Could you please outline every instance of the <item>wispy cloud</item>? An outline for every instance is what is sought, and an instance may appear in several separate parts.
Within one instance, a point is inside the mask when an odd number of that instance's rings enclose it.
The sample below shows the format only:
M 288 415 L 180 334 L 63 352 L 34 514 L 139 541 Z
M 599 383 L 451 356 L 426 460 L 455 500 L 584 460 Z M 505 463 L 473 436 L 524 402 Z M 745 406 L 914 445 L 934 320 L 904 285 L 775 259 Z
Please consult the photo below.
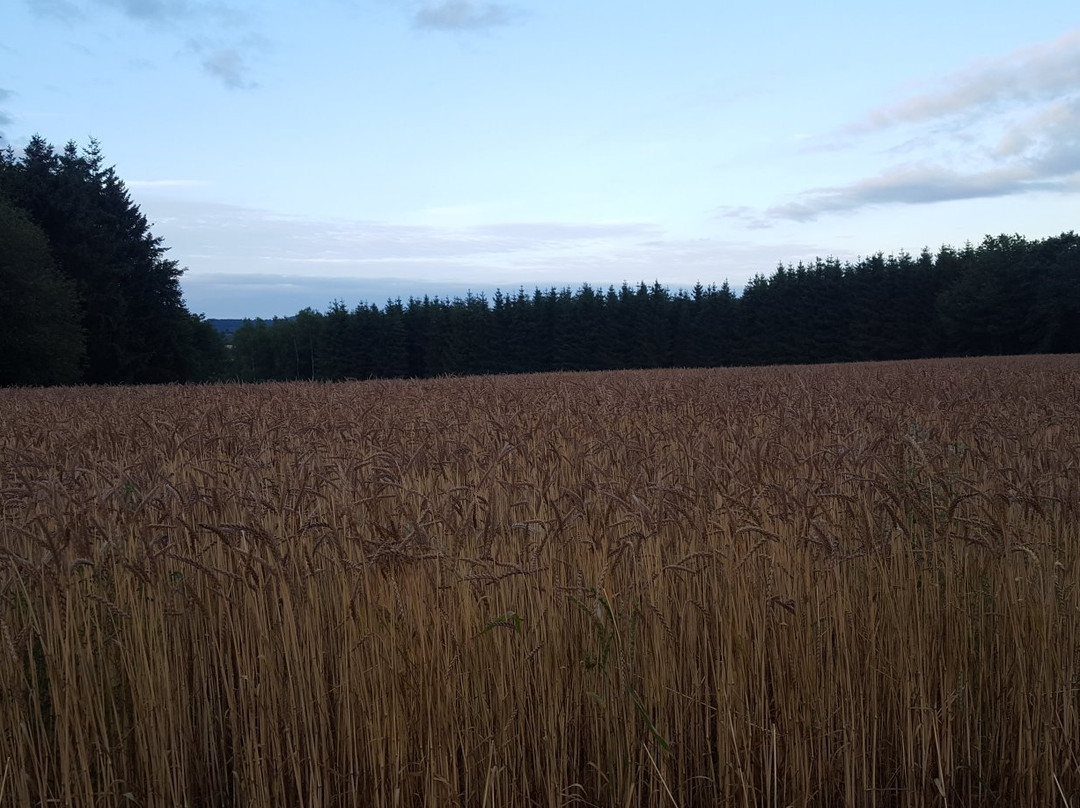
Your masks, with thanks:
M 226 88 L 232 90 L 250 89 L 258 85 L 251 79 L 251 56 L 266 47 L 266 41 L 253 29 L 249 15 L 241 6 L 221 0 L 26 0 L 32 9 L 40 15 L 74 24 L 84 22 L 103 12 L 111 12 L 162 35 L 182 38 L 187 52 L 196 56 L 203 70 Z
M 525 222 L 527 223 L 503 223 L 469 228 L 468 231 L 484 237 L 500 239 L 518 239 L 530 244 L 590 241 L 633 238 L 655 238 L 661 233 L 660 228 L 653 224 L 633 222 L 620 223 Z
M 880 175 L 843 186 L 817 189 L 803 193 L 793 201 L 769 208 L 765 212 L 767 217 L 800 221 L 811 221 L 825 214 L 851 211 L 869 206 L 891 204 L 924 204 L 969 199 L 998 197 L 1038 191 L 1057 191 L 1070 190 L 1063 179 L 1041 179 L 1031 176 L 1031 172 L 1017 166 L 964 174 L 939 165 L 914 165 L 889 170 Z
M 138 186 L 151 192 L 140 202 L 168 242 L 187 255 L 202 255 L 222 264 L 239 259 L 255 262 L 266 260 L 278 268 L 285 264 L 323 265 L 328 273 L 344 273 L 382 262 L 447 262 L 494 263 L 529 253 L 567 254 L 576 251 L 657 239 L 663 233 L 658 226 L 643 222 L 609 223 L 536 222 L 500 223 L 481 226 L 439 226 L 342 219 L 327 219 L 282 215 L 268 211 L 166 196 L 170 188 L 147 181 Z
M 661 226 L 646 222 L 506 222 L 475 226 L 437 226 L 279 215 L 273 212 L 168 196 L 168 188 L 150 189 L 139 201 L 154 230 L 170 248 L 170 256 L 190 268 L 182 283 L 192 309 L 220 316 L 291 314 L 308 305 L 324 309 L 332 299 L 383 301 L 389 296 L 463 294 L 468 288 L 474 292 L 576 286 L 586 282 L 598 287 L 657 280 L 674 288 L 729 280 L 737 288 L 756 273 L 768 271 L 778 263 L 826 254 L 823 247 L 809 244 L 736 242 L 710 238 L 688 239 L 672 238 Z
M 886 147 L 884 154 L 903 152 L 911 156 L 910 162 L 888 167 L 875 176 L 842 185 L 808 189 L 787 202 L 766 209 L 762 218 L 744 214 L 759 224 L 780 219 L 811 221 L 822 215 L 853 211 L 869 206 L 896 204 L 925 204 L 956 200 L 1020 195 L 1035 192 L 1076 193 L 1080 188 L 1080 27 L 1052 41 L 1016 50 L 998 59 L 981 62 L 944 79 L 938 88 L 878 109 L 833 135 L 831 147 L 848 148 L 865 137 L 899 135 L 902 142 Z
M 77 3 L 70 0 L 25 0 L 32 12 L 42 17 L 51 18 L 69 22 L 82 21 L 85 17 L 83 10 Z
M 239 6 L 216 0 L 209 2 L 198 0 L 26 0 L 31 9 L 40 15 L 74 21 L 82 20 L 91 16 L 94 9 L 111 9 L 131 19 L 150 24 L 167 24 L 206 20 L 233 25 L 242 25 L 248 20 L 247 16 Z
M 418 28 L 440 30 L 480 30 L 509 24 L 520 16 L 520 11 L 510 6 L 500 3 L 480 3 L 469 0 L 441 0 L 441 2 L 426 2 L 416 12 L 413 18 L 414 25 Z
M 1014 108 L 1018 105 L 1030 105 L 1054 101 L 1080 89 L 1080 27 L 1052 41 L 1018 49 L 1000 58 L 979 63 L 946 78 L 940 88 L 914 96 L 894 105 L 885 106 L 872 111 L 866 118 L 847 128 L 847 132 L 854 134 L 876 131 L 904 124 L 918 124 L 952 118 L 964 121 L 991 116 Z

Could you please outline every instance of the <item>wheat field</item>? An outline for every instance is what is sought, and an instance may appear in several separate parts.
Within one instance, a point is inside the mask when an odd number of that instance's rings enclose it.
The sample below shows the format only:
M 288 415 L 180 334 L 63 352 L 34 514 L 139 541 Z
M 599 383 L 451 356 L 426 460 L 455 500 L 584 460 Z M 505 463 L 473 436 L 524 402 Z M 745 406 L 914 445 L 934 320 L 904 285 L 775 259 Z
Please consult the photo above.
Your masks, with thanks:
M 0 806 L 1080 806 L 1080 356 L 743 369 L 653 371 L 340 383 L 0 390 Z

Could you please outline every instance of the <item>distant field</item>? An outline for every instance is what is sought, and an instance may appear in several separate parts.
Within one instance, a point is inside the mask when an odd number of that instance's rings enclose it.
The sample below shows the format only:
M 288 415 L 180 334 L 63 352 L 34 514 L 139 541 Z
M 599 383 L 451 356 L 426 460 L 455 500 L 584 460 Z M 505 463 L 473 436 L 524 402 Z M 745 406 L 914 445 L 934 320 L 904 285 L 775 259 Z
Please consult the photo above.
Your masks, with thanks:
M 1080 356 L 749 369 L 621 372 L 357 383 L 242 386 L 0 390 L 0 806 L 572 806 L 1080 806 Z

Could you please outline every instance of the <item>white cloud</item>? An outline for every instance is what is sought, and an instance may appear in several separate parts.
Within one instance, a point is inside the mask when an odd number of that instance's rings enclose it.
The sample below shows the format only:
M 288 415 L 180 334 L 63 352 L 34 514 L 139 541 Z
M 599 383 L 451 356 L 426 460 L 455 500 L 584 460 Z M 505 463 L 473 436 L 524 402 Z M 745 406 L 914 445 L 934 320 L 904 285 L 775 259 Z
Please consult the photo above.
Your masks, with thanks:
M 1003 57 L 974 65 L 945 79 L 941 88 L 906 99 L 900 103 L 875 110 L 864 120 L 849 127 L 847 131 L 856 134 L 880 130 L 904 124 L 926 123 L 948 118 L 974 119 L 986 117 L 1017 106 L 1053 101 L 1080 90 L 1080 27 L 1050 42 L 1019 49 Z
M 1020 49 L 1000 58 L 982 62 L 943 79 L 942 87 L 871 112 L 866 118 L 841 130 L 831 147 L 852 149 L 852 142 L 868 137 L 899 135 L 903 141 L 886 148 L 886 155 L 901 151 L 914 157 L 909 162 L 884 168 L 879 174 L 842 185 L 805 190 L 787 202 L 770 207 L 756 220 L 752 214 L 738 214 L 759 224 L 780 219 L 811 221 L 824 214 L 853 211 L 872 205 L 919 204 L 1044 192 L 1075 193 L 1080 184 L 1080 28 L 1050 42 Z
M 826 252 L 821 246 L 790 243 L 764 245 L 708 238 L 673 239 L 660 226 L 646 222 L 507 222 L 476 226 L 439 226 L 288 216 L 265 211 L 163 196 L 169 191 L 151 186 L 138 202 L 175 260 L 189 269 L 182 282 L 193 309 L 223 316 L 263 313 L 291 314 L 306 305 L 324 308 L 335 297 L 381 301 L 390 289 L 394 296 L 447 294 L 447 289 L 482 291 L 578 286 L 585 281 L 597 287 L 658 281 L 673 288 L 729 281 L 736 289 L 756 273 L 770 271 L 778 261 L 799 260 Z

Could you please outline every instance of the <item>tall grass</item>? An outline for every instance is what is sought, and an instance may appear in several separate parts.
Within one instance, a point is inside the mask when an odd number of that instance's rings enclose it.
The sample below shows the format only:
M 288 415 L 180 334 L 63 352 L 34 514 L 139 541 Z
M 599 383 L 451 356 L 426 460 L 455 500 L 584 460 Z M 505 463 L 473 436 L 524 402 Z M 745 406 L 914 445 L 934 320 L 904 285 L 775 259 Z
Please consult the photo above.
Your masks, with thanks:
M 1080 805 L 1080 359 L 1060 357 L 705 371 L 662 371 L 337 384 L 0 391 L 0 805 L 761 806 Z

